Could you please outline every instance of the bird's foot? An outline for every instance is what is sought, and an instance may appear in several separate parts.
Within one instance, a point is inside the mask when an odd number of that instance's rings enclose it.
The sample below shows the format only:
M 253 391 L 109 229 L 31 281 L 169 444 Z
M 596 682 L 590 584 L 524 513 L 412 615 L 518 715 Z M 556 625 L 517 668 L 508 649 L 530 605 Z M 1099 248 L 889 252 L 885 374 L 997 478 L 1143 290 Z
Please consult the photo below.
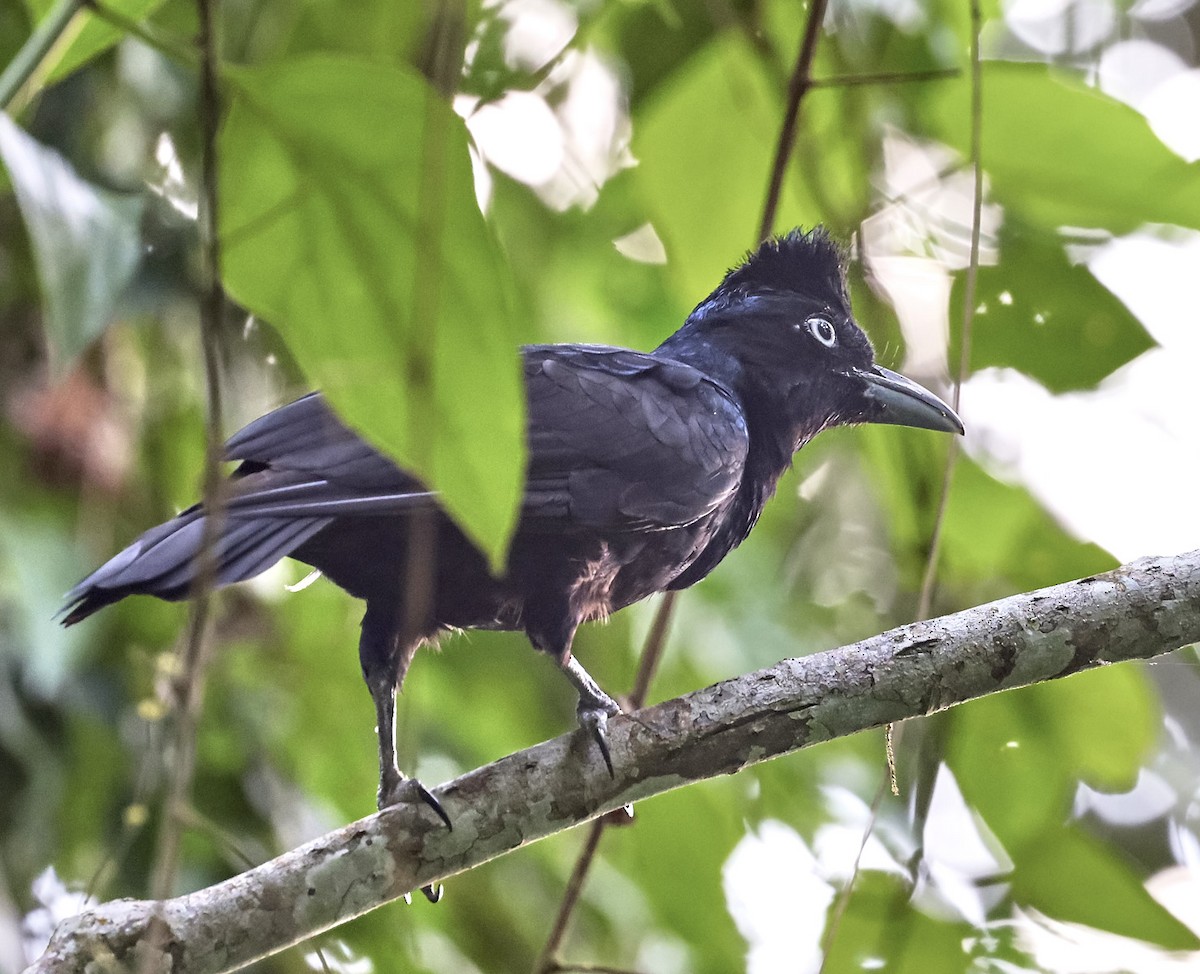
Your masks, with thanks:
M 396 769 L 392 775 L 386 774 L 381 777 L 377 798 L 377 805 L 380 810 L 410 800 L 412 796 L 404 793 L 406 788 L 414 788 L 417 797 L 434 812 L 449 830 L 453 831 L 452 821 L 439 800 L 418 780 L 404 775 Z
M 433 811 L 449 830 L 453 830 L 452 822 L 438 799 L 417 779 L 405 776 L 396 768 L 391 775 L 386 773 L 381 777 L 377 800 L 377 805 L 380 810 L 402 802 L 411 800 L 411 796 L 403 793 L 406 787 L 415 789 L 419 799 Z M 430 903 L 437 904 L 444 896 L 444 885 L 438 884 L 422 887 L 421 892 Z M 406 896 L 406 903 L 411 900 Z
M 614 700 L 601 692 L 591 694 L 581 694 L 577 708 L 577 717 L 579 725 L 591 736 L 601 754 L 610 777 L 615 777 L 615 773 L 608 742 L 607 729 L 608 717 L 621 713 L 621 709 Z

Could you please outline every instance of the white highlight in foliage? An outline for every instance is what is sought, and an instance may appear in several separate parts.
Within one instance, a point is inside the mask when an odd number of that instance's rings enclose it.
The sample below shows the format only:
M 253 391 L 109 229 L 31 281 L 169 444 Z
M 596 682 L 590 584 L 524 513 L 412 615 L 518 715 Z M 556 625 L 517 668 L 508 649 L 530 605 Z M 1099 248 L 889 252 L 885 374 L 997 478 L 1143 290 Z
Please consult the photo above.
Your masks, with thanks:
M 542 98 L 529 92 L 510 91 L 496 101 L 483 104 L 466 115 L 466 123 L 477 147 L 487 161 L 515 179 L 530 185 L 538 185 L 551 179 L 563 162 L 563 135 L 554 114 Z
M 613 241 L 615 247 L 619 253 L 632 260 L 649 264 L 667 264 L 667 256 L 665 248 L 652 223 L 647 222 L 631 232 Z
M 1043 54 L 1058 54 L 1089 51 L 1113 33 L 1116 23 L 1116 10 L 1112 0 L 1014 0 L 1005 5 L 1005 21 L 1010 30 L 1024 43 Z
M 191 220 L 196 220 L 198 215 L 198 203 L 195 191 L 187 182 L 175 145 L 169 133 L 164 131 L 160 134 L 155 147 L 155 159 L 161 169 L 157 179 L 147 181 L 147 188 L 165 200 L 180 214 Z
M 1106 793 L 1098 791 L 1081 782 L 1075 795 L 1074 814 L 1078 816 L 1091 812 L 1109 824 L 1126 828 L 1145 824 L 1168 814 L 1174 806 L 1178 797 L 1174 787 L 1160 775 L 1147 769 L 1141 769 L 1133 789 L 1120 793 Z
M 1088 265 L 1098 279 L 1124 302 L 1162 346 L 1146 352 L 1101 383 L 1096 390 L 1053 395 L 1034 380 L 1013 370 L 987 369 L 969 379 L 963 390 L 961 411 L 968 430 L 966 449 L 998 475 L 1022 482 L 1073 534 L 1101 545 L 1123 561 L 1149 554 L 1173 554 L 1200 547 L 1200 515 L 1195 502 L 1195 485 L 1200 482 L 1200 424 L 1195 423 L 1195 362 L 1200 356 L 1200 338 L 1191 291 L 1200 262 L 1200 233 L 1171 230 L 1139 233 L 1110 242 L 1095 253 Z
M 1193 69 L 1176 74 L 1152 90 L 1139 107 L 1146 116 L 1156 134 L 1166 145 L 1183 158 L 1190 162 L 1200 159 L 1200 114 L 1195 109 L 1200 100 L 1200 69 Z
M 727 906 L 739 931 L 748 943 L 747 974 L 816 974 L 821 963 L 820 942 L 827 911 L 835 896 L 834 888 L 818 874 L 817 862 L 804 840 L 791 826 L 769 819 L 740 841 L 722 867 L 722 880 Z
M 515 70 L 536 71 L 541 69 L 561 53 L 574 36 L 579 25 L 574 8 L 555 0 L 509 0 L 501 6 L 500 16 L 510 25 L 504 39 L 504 55 L 507 66 Z
M 51 935 L 60 922 L 96 905 L 98 901 L 77 890 L 70 889 L 58 876 L 54 868 L 50 865 L 34 879 L 31 885 L 32 898 L 39 904 L 23 918 L 22 927 L 25 957 L 30 963 L 42 954 L 49 942 Z
M 925 874 L 913 900 L 926 913 L 949 920 L 964 920 L 979 928 L 986 927 L 989 911 L 1005 896 L 1005 886 L 990 881 L 1011 871 L 1012 863 L 1003 847 L 979 814 L 966 803 L 952 771 L 943 762 L 938 769 L 923 833 Z

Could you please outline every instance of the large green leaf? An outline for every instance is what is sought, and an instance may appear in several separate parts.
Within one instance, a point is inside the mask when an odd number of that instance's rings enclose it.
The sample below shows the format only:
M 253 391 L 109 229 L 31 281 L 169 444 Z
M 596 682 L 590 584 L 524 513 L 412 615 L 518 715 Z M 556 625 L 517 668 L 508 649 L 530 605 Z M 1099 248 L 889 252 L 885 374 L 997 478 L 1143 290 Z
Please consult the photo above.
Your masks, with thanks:
M 232 106 L 220 140 L 224 276 L 231 295 L 278 327 L 308 377 L 328 395 L 346 421 L 442 493 L 447 508 L 499 566 L 512 528 L 524 471 L 523 394 L 517 349 L 519 330 L 510 280 L 475 201 L 464 125 L 418 75 L 402 69 L 341 57 L 311 57 L 229 72 Z
M 1033 906 L 1055 919 L 1077 922 L 1114 933 L 1152 942 L 1171 950 L 1196 950 L 1200 945 L 1197 935 L 1170 913 L 1149 894 L 1133 869 L 1108 847 L 1074 827 L 1048 832 L 1041 840 L 1014 852 L 1013 892 L 1018 901 Z
M 1153 345 L 1153 340 L 1124 304 L 1102 285 L 1084 264 L 1071 264 L 1058 235 L 1034 230 L 1010 218 L 1002 228 L 999 264 L 979 269 L 977 300 L 971 346 L 973 370 L 995 365 L 1020 369 L 1056 393 L 1090 387 Z M 956 277 L 952 307 L 960 307 L 964 274 Z M 949 357 L 957 361 L 959 333 L 956 329 Z
M 783 107 L 781 95 L 772 89 L 761 65 L 741 37 L 724 36 L 708 44 L 645 104 L 635 122 L 634 151 L 640 162 L 636 172 L 644 200 L 668 254 L 680 295 L 695 304 L 715 287 L 724 272 L 755 242 Z M 818 222 L 815 204 L 797 202 L 796 182 L 787 182 L 776 226 L 785 228 L 795 222 Z
M 1071 537 L 1023 487 L 997 480 L 965 456 L 958 461 L 943 524 L 943 560 L 941 577 L 963 584 L 1003 581 L 1008 592 L 1029 590 L 1115 568 L 1117 561 L 1097 546 Z M 1007 592 L 986 593 L 994 598 Z
M 1155 701 L 1142 671 L 1132 666 L 1106 668 L 976 701 L 953 712 L 946 756 L 969 803 L 978 811 L 1008 850 L 1018 849 L 1048 830 L 1056 830 L 1069 814 L 1072 799 L 1080 780 L 1110 792 L 1131 788 L 1156 739 L 1159 718 Z
M 842 974 L 878 969 L 899 974 L 954 974 L 973 969 L 970 953 L 974 929 L 966 923 L 943 922 L 925 915 L 912 905 L 912 889 L 908 882 L 892 874 L 863 869 L 858 875 L 822 969 L 830 974 Z
M 113 314 L 115 302 L 131 280 L 141 258 L 140 222 L 145 200 L 139 195 L 119 194 L 85 182 L 58 153 L 42 145 L 17 126 L 6 114 L 0 114 L 0 157 L 8 171 L 21 213 L 32 240 L 38 275 L 46 303 L 45 322 L 53 347 L 59 354 L 53 362 L 61 369 L 103 329 Z
M 1186 162 L 1161 143 L 1140 113 L 1069 76 L 1057 73 L 1042 65 L 989 62 L 983 69 L 983 129 L 982 160 L 995 200 L 1019 213 L 1030 225 L 1053 229 L 1063 226 L 1102 227 L 1119 234 L 1145 223 L 1167 223 L 1200 229 L 1200 165 Z M 970 136 L 970 85 L 965 81 L 933 87 L 928 124 L 930 133 L 966 154 Z

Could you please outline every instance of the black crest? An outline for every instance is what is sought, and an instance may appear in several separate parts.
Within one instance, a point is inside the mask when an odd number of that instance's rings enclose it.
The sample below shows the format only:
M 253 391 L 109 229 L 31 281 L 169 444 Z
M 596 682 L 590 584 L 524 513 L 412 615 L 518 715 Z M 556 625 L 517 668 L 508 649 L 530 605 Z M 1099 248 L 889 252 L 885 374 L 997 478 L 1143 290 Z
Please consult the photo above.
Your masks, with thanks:
M 728 271 L 718 291 L 726 294 L 768 291 L 801 293 L 810 296 L 827 298 L 829 304 L 846 304 L 847 298 L 844 271 L 846 256 L 842 247 L 831 238 L 823 227 L 817 227 L 806 233 L 800 228 L 767 240 L 748 255 L 743 263 Z

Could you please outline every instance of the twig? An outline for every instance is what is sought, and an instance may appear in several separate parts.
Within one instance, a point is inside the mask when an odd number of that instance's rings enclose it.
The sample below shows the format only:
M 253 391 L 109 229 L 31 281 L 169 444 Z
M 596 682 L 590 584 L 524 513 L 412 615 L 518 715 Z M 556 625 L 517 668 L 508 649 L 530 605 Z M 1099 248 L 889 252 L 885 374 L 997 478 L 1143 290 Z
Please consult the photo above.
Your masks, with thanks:
M 564 967 L 557 957 L 571 918 L 579 903 L 584 885 L 605 830 L 611 822 L 606 816 L 594 820 L 574 866 L 547 939 L 533 966 L 533 974 L 547 974 L 560 970 L 579 970 L 578 965 Z M 629 711 L 637 711 L 643 707 L 653 678 L 665 650 L 666 639 L 678 595 L 675 591 L 666 592 L 659 604 L 640 656 L 638 671 L 627 699 Z
M 817 39 L 823 20 L 827 0 L 812 0 L 805 30 L 795 66 L 789 81 L 786 109 L 777 144 L 758 235 L 760 241 L 766 238 L 772 233 L 784 176 L 794 144 L 801 102 L 805 94 L 812 86 L 811 74 Z
M 221 361 L 220 333 L 224 296 L 220 275 L 220 248 L 218 236 L 217 135 L 220 108 L 217 81 L 216 21 L 218 0 L 197 0 L 199 23 L 198 43 L 201 55 L 199 111 L 202 136 L 201 189 L 199 196 L 198 227 L 206 286 L 202 294 L 200 312 L 207 395 L 206 448 L 204 503 L 206 513 L 193 590 L 193 602 L 182 672 L 178 686 L 179 704 L 176 717 L 176 747 L 163 820 L 157 846 L 151 888 L 157 899 L 169 895 L 177 870 L 182 832 L 195 769 L 196 734 L 203 697 L 205 675 L 213 646 L 209 637 L 210 595 L 216 575 L 215 549 L 221 530 L 223 484 L 219 466 L 222 454 L 220 365 Z
M 668 591 L 663 596 L 655 614 L 640 657 L 639 666 L 628 700 L 631 710 L 639 710 L 645 705 L 651 683 L 664 653 L 670 624 L 678 597 L 678 591 Z
M 57 0 L 44 19 L 35 29 L 0 76 L 0 109 L 9 109 L 17 95 L 38 70 L 51 50 L 67 32 L 69 26 L 83 5 L 83 0 Z
M 979 45 L 981 18 L 979 0 L 971 0 L 971 158 L 974 180 L 970 253 L 964 288 L 962 329 L 959 360 L 953 385 L 952 404 L 957 412 L 960 404 L 961 388 L 965 380 L 969 366 L 978 272 L 983 196 L 982 141 L 982 67 Z M 953 472 L 958 455 L 958 442 L 955 438 L 948 450 L 942 481 L 941 492 L 917 609 L 917 619 L 927 618 L 931 607 L 943 526 Z
M 547 939 L 533 966 L 533 974 L 548 974 L 565 969 L 555 956 L 565 936 L 569 922 L 580 898 L 584 884 L 606 826 L 605 818 L 601 817 L 592 822 L 563 894 L 562 901 Z

